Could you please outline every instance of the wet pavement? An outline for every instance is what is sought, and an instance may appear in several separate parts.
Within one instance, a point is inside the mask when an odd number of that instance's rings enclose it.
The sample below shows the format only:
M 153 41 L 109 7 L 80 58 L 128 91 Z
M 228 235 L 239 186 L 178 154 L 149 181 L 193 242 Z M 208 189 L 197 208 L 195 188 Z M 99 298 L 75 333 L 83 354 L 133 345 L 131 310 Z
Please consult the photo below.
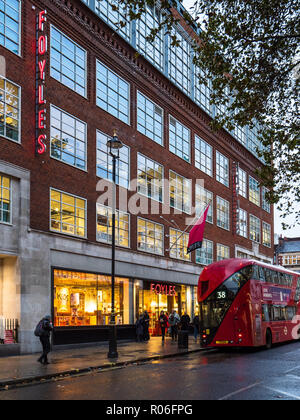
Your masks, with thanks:
M 172 342 L 168 337 L 163 345 L 160 337 L 152 337 L 150 341 L 141 343 L 133 342 L 119 343 L 118 346 L 119 359 L 110 360 L 107 358 L 108 344 L 103 344 L 91 347 L 79 348 L 64 350 L 56 350 L 49 355 L 50 365 L 44 366 L 37 362 L 39 354 L 5 357 L 0 358 L 0 388 L 10 387 L 19 384 L 76 374 L 89 372 L 95 370 L 100 370 L 129 365 L 135 363 L 141 363 L 146 361 L 157 360 L 201 351 L 199 342 L 195 343 L 194 338 L 190 337 L 188 349 L 179 349 L 176 342 Z

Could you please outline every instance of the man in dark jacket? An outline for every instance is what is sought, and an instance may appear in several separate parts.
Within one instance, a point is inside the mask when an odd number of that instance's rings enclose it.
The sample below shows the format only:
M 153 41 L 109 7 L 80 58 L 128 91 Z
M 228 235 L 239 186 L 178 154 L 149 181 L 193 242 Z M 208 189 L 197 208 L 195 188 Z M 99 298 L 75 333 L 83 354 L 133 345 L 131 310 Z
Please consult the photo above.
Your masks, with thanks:
M 41 333 L 39 338 L 43 348 L 43 352 L 41 356 L 38 360 L 41 364 L 45 365 L 49 364 L 48 359 L 48 355 L 50 352 L 51 347 L 50 344 L 50 334 L 53 329 L 53 326 L 51 321 L 51 317 L 50 315 L 46 315 L 42 320 L 42 326 Z
M 189 329 L 190 319 L 190 318 L 186 311 L 183 316 L 181 318 L 181 329 L 187 331 Z

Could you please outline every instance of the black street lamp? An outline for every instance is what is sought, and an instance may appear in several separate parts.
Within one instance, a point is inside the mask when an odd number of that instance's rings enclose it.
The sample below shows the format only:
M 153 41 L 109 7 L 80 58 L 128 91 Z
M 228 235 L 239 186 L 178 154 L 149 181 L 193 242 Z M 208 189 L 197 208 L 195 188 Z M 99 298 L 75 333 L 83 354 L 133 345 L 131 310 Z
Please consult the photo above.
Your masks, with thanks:
M 109 150 L 109 153 L 112 158 L 113 166 L 112 178 L 113 184 L 112 214 L 112 244 L 111 277 L 111 289 L 112 294 L 111 303 L 111 315 L 110 326 L 109 347 L 108 358 L 113 359 L 118 358 L 117 345 L 116 315 L 115 314 L 115 241 L 116 209 L 116 162 L 120 155 L 120 150 L 123 146 L 122 142 L 118 138 L 116 130 L 114 130 L 114 134 L 112 138 L 107 142 L 107 146 Z

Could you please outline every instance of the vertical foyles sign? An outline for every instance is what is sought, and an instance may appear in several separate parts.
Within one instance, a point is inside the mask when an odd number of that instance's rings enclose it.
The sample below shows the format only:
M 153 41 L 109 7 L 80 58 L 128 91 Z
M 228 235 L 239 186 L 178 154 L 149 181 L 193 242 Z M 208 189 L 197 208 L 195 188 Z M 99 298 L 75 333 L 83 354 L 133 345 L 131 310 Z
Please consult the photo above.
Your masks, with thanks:
M 46 131 L 46 120 L 47 112 L 46 108 L 45 89 L 47 62 L 47 56 L 48 42 L 46 32 L 47 11 L 43 9 L 37 16 L 37 23 L 36 30 L 37 34 L 36 63 L 36 74 L 37 72 L 36 82 L 36 146 L 35 150 L 37 155 L 41 155 L 45 153 L 47 140 Z

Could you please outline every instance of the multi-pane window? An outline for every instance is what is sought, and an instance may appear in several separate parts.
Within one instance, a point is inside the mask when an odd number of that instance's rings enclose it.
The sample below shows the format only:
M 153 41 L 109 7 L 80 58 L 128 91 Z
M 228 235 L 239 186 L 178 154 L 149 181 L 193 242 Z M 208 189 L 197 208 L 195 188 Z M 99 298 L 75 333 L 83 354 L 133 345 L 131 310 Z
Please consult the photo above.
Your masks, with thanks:
M 189 42 L 176 30 L 172 30 L 171 37 L 175 37 L 179 41 L 176 45 L 172 45 L 171 40 L 169 43 L 169 78 L 179 87 L 186 93 L 189 94 L 190 92 L 191 78 L 191 64 L 190 55 L 191 47 Z
M 142 53 L 152 64 L 158 68 L 163 71 L 164 67 L 164 35 L 163 30 L 157 33 L 153 42 L 150 42 L 146 39 L 151 35 L 151 31 L 158 28 L 161 20 L 160 13 L 155 7 L 151 9 L 147 4 L 146 8 L 146 12 L 137 20 L 136 29 L 136 42 L 138 51 Z
M 239 183 L 238 188 L 239 186 L 239 195 L 240 195 L 245 198 L 247 198 L 247 173 L 243 170 L 240 168 L 239 167 L 238 173 Z
M 86 169 L 86 165 L 87 127 L 85 123 L 54 106 L 51 106 L 51 127 L 50 131 L 51 139 L 51 157 L 57 159 L 81 169 Z
M 113 176 L 112 156 L 110 156 L 109 151 L 107 146 L 107 142 L 110 138 L 110 137 L 98 131 L 97 132 L 97 176 L 104 179 L 112 180 Z M 127 189 L 129 186 L 130 150 L 129 147 L 124 145 L 120 150 L 120 158 L 116 162 L 116 183 L 121 186 Z
M 213 223 L 213 193 L 207 190 L 200 185 L 196 184 L 196 201 L 195 206 L 196 212 L 196 216 L 201 216 L 205 210 L 208 205 L 209 204 L 210 204 L 208 212 L 206 221 L 210 223 Z
M 138 192 L 152 199 L 162 202 L 163 200 L 163 166 L 152 160 L 138 153 L 138 174 L 137 178 Z
M 239 209 L 238 216 L 238 234 L 243 237 L 247 238 L 248 236 L 248 220 L 247 213 L 245 210 L 241 209 Z
M 217 197 L 217 226 L 222 228 L 228 230 L 230 229 L 229 212 L 229 202 L 219 197 Z
M 234 136 L 239 142 L 245 146 L 246 146 L 247 142 L 247 137 L 246 132 L 247 128 L 236 125 L 234 129 Z
M 189 236 L 187 233 L 183 233 L 182 231 L 171 228 L 170 229 L 169 234 L 170 240 L 170 249 L 169 254 L 171 258 L 182 259 L 180 260 L 190 261 L 191 259 L 191 254 L 187 254 L 188 243 L 189 241 Z
M 170 202 L 170 206 L 185 213 L 190 214 L 191 208 L 191 182 L 190 180 L 179 175 L 172 171 L 171 170 L 169 176 Z
M 198 67 L 195 67 L 195 73 L 196 71 L 195 80 L 195 100 L 198 105 L 208 113 L 210 114 L 211 112 L 210 98 L 211 96 L 211 83 L 209 80 L 208 85 L 200 82 L 198 75 L 202 76 L 200 77 L 205 77 L 205 73 Z
M 208 265 L 213 263 L 213 242 L 205 239 L 203 239 L 202 246 L 202 248 L 197 250 L 196 253 L 196 263 L 198 263 L 204 265 Z
M 249 177 L 249 200 L 258 206 L 260 206 L 260 191 L 259 182 L 250 176 Z
M 300 254 L 293 254 L 289 255 L 284 255 L 283 258 L 283 265 L 300 265 Z
M 124 80 L 97 60 L 96 79 L 96 96 L 97 94 L 96 102 L 99 107 L 127 124 L 130 124 L 130 85 Z
M 222 261 L 220 260 L 229 259 L 230 257 L 230 248 L 227 246 L 221 244 L 217 244 L 217 261 Z
M 150 100 L 138 91 L 137 96 L 137 127 L 138 131 L 156 142 L 161 145 L 163 145 L 163 110 Z
M 228 187 L 229 187 L 229 159 L 217 151 L 216 154 L 216 177 L 217 181 L 218 181 Z
M 250 235 L 250 240 L 254 241 L 255 242 L 260 243 L 261 237 L 261 226 L 260 219 L 252 215 L 250 215 L 249 229 Z
M 10 178 L 6 177 L 7 176 L 0 175 L 0 223 L 10 223 L 11 221 L 11 182 Z
M 0 136 L 3 136 L 11 140 L 19 142 L 20 140 L 20 88 L 16 85 L 0 76 Z
M 87 204 L 86 200 L 66 193 L 51 189 L 50 192 L 50 211 L 51 215 L 50 226 L 50 230 L 57 232 L 82 237 L 86 237 L 86 216 Z
M 128 19 L 126 7 L 122 7 L 122 6 L 118 0 L 95 0 L 95 12 L 107 23 L 111 26 L 123 37 L 128 41 L 130 40 L 130 33 L 131 27 L 129 19 Z
M 183 125 L 174 118 L 170 116 L 169 123 L 169 150 L 181 158 L 190 163 L 190 152 L 191 134 L 190 130 Z
M 79 94 L 86 97 L 87 87 L 86 79 L 87 79 L 86 51 L 56 28 L 51 25 L 51 66 L 50 75 L 54 78 Z
M 266 195 L 269 191 L 264 186 L 262 189 L 262 206 L 263 210 L 267 211 L 269 214 L 271 211 L 271 206 L 269 201 L 267 200 Z
M 97 241 L 102 242 L 108 243 L 112 243 L 112 208 L 108 207 L 101 204 L 97 204 Z M 129 227 L 129 214 L 118 210 L 116 210 L 115 217 L 115 237 L 116 245 L 129 248 L 130 244 Z
M 265 222 L 263 222 L 262 225 L 262 233 L 263 245 L 271 248 L 271 225 Z
M 138 218 L 138 248 L 139 250 L 156 254 L 161 255 L 163 254 L 164 244 L 163 245 L 164 237 L 164 229 L 162 225 L 153 222 L 145 219 Z
M 206 142 L 202 139 L 196 135 L 195 138 L 195 166 L 203 172 L 210 176 L 214 175 L 213 174 L 213 148 Z
M 21 4 L 21 0 L 0 0 L 0 44 L 16 54 L 20 54 L 20 36 Z

